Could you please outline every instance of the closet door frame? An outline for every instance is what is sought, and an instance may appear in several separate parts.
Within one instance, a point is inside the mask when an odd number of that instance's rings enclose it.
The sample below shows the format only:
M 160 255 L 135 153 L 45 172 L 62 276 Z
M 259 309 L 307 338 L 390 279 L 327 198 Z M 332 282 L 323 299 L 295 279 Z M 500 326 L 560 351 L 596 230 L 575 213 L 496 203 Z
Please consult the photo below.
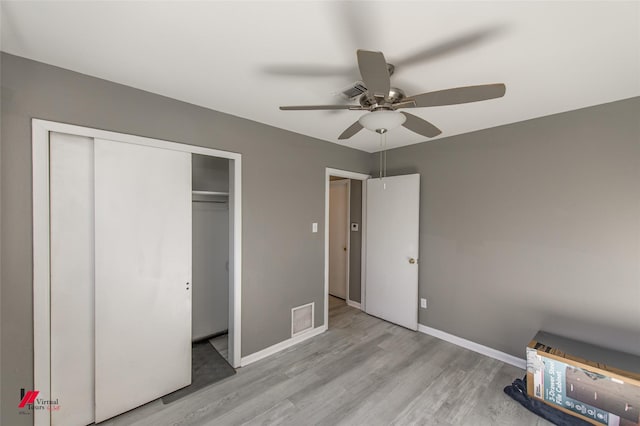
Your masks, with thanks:
M 50 193 L 49 168 L 50 163 L 49 142 L 49 133 L 56 132 L 146 146 L 230 159 L 230 176 L 229 203 L 231 224 L 230 229 L 230 265 L 233 265 L 229 272 L 229 360 L 235 368 L 241 366 L 241 289 L 242 241 L 241 154 L 208 148 L 96 129 L 32 118 L 33 238 L 33 286 L 34 354 L 34 390 L 39 391 L 38 399 L 47 400 L 56 399 L 51 394 L 51 372 L 50 368 L 51 348 L 50 323 Z M 51 422 L 50 412 L 46 410 L 34 410 L 34 426 L 49 426 Z

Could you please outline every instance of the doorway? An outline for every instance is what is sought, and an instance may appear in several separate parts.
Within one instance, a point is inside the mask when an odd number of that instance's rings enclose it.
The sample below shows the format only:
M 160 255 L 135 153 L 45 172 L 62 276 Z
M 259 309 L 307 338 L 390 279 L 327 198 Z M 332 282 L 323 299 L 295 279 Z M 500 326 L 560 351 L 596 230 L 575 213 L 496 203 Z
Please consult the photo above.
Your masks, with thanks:
M 346 304 L 360 309 L 368 314 L 413 330 L 418 329 L 418 278 L 420 179 L 419 174 L 403 175 L 372 179 L 367 175 L 341 170 L 327 168 L 325 178 L 325 323 L 329 325 L 329 305 L 334 309 L 341 306 L 342 300 L 330 295 L 329 285 L 330 275 L 330 209 L 331 177 L 351 180 L 351 189 L 355 180 L 362 185 L 360 234 L 359 238 L 353 238 L 354 232 L 350 232 L 350 242 L 359 241 L 361 245 L 361 261 L 359 286 L 354 290 L 352 276 Z M 360 294 L 360 303 L 353 302 L 355 292 Z M 352 207 L 358 203 L 350 202 Z
M 329 324 L 329 308 L 333 309 L 347 305 L 363 310 L 363 276 L 364 246 L 365 192 L 368 175 L 335 169 L 327 168 L 325 178 L 325 324 Z
M 178 361 L 164 345 L 161 351 L 157 352 L 157 340 L 148 345 L 142 341 L 169 335 L 167 327 L 149 328 L 149 333 L 130 333 L 133 328 L 123 325 L 115 329 L 110 325 L 120 316 L 103 314 L 117 310 L 122 313 L 137 312 L 135 317 L 150 323 L 149 318 L 180 318 L 180 325 L 170 322 L 169 329 L 188 345 L 191 341 L 191 297 L 181 303 L 181 297 L 189 294 L 191 289 L 190 239 L 178 239 L 179 244 L 168 243 L 169 237 L 191 234 L 191 156 L 196 155 L 225 158 L 229 165 L 228 174 L 228 299 L 229 361 L 234 366 L 240 366 L 241 222 L 241 155 L 222 151 L 35 119 L 32 121 L 33 163 L 34 325 L 34 388 L 39 390 L 41 398 L 47 400 L 55 399 L 52 390 L 54 360 L 52 356 L 52 307 L 59 306 L 60 300 L 53 300 L 52 281 L 73 283 L 77 291 L 78 279 L 60 279 L 68 271 L 59 269 L 50 259 L 61 259 L 52 240 L 60 226 L 68 226 L 68 214 L 80 211 L 77 204 L 64 201 L 67 196 L 78 196 L 73 190 L 65 189 L 63 196 L 55 195 L 54 211 L 51 207 L 51 154 L 65 154 L 66 159 L 74 158 L 59 150 L 51 151 L 51 134 L 62 134 L 81 139 L 68 141 L 67 147 L 76 149 L 76 158 L 86 158 L 90 167 L 77 169 L 56 166 L 59 173 L 52 177 L 76 183 L 66 170 L 87 174 L 87 217 L 81 217 L 90 227 L 84 242 L 91 246 L 83 253 L 90 254 L 94 249 L 96 257 L 86 261 L 88 276 L 95 267 L 95 321 L 95 331 L 85 332 L 87 363 L 91 368 L 94 350 L 96 365 L 122 359 L 122 353 L 126 348 L 128 360 L 137 357 L 141 348 L 150 352 L 141 365 L 167 358 L 163 365 L 172 367 L 154 369 L 153 377 L 167 385 L 167 393 L 179 387 L 162 378 L 167 370 L 176 370 L 183 377 L 182 355 Z M 137 405 L 148 402 L 127 397 L 134 389 L 127 386 L 106 386 L 107 381 L 119 377 L 136 377 L 144 372 L 138 368 L 125 372 L 108 368 L 96 369 L 95 388 L 102 401 L 120 400 Z M 179 274 L 165 273 L 172 285 L 161 287 L 178 291 L 171 297 L 153 297 L 154 287 L 132 293 L 126 283 L 141 270 L 147 276 L 154 275 L 153 271 L 164 271 L 177 269 Z M 176 208 L 174 219 L 159 215 L 153 206 L 156 199 Z M 46 410 L 39 410 L 34 413 L 34 425 L 51 425 L 53 416 Z M 158 260 L 154 253 L 169 253 L 173 246 L 184 256 L 172 255 L 154 268 L 153 262 Z M 102 403 L 104 414 L 96 417 L 105 418 L 107 414 L 130 409 L 135 406 L 110 407 Z M 125 334 L 131 338 L 123 346 L 107 339 L 118 340 Z M 135 235 L 133 244 L 124 246 L 117 242 Z M 160 308 L 166 304 L 175 307 L 163 316 Z M 113 398 L 114 392 L 105 395 L 104 389 L 117 389 L 118 398 Z M 113 271 L 124 270 L 122 279 L 113 276 Z M 167 226 L 176 223 L 176 232 L 169 232 Z M 59 220 L 52 226 L 52 212 Z M 165 389 L 160 384 L 149 389 Z M 116 301 L 116 294 L 127 295 Z M 99 243 L 93 244 L 94 232 Z M 85 151 L 87 140 L 92 147 Z M 174 194 L 169 201 L 166 193 Z M 92 308 L 91 300 L 84 305 Z M 135 207 L 136 212 L 126 213 Z
M 350 268 L 350 244 L 349 231 L 350 223 L 357 227 L 362 220 L 351 222 L 350 211 L 351 180 L 332 176 L 330 177 L 329 228 L 329 294 L 346 302 L 349 298 L 349 276 Z

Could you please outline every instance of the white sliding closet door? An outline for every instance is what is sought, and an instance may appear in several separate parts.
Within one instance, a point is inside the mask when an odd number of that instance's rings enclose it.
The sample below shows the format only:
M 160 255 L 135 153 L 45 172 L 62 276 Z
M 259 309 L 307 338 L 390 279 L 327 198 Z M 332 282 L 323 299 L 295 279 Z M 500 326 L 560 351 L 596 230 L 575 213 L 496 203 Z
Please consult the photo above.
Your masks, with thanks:
M 191 374 L 191 154 L 169 150 L 96 139 L 94 144 L 95 164 L 95 398 L 96 405 L 95 421 L 100 422 L 190 384 Z
M 51 395 L 60 401 L 63 409 L 51 412 L 51 425 L 56 426 L 81 426 L 93 423 L 94 419 L 94 315 L 93 311 L 94 293 L 94 182 L 93 167 L 94 161 L 93 138 L 51 132 L 50 137 L 50 220 L 51 268 L 50 272 L 51 300 Z

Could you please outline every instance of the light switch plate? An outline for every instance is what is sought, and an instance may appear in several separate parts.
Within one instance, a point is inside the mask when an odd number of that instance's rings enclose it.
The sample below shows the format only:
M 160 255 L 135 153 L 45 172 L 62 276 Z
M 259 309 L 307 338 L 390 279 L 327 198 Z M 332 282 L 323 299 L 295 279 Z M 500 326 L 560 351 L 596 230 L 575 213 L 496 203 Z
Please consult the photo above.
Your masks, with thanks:
M 317 233 L 318 231 L 318 223 L 312 223 L 312 231 L 313 233 Z

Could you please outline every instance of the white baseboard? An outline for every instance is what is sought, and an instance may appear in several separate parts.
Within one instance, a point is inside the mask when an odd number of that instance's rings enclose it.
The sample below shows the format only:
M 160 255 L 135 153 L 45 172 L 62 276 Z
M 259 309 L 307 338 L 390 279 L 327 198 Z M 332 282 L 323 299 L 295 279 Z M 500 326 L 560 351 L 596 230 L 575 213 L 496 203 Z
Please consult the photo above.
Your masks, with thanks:
M 526 360 L 506 353 L 474 342 L 445 332 L 440 330 L 419 324 L 418 325 L 418 331 L 441 339 L 459 346 L 506 363 L 522 369 L 526 369 Z
M 350 300 L 347 300 L 346 302 L 348 306 L 355 307 L 353 308 L 361 309 L 361 303 Z
M 298 335 L 249 355 L 241 358 L 240 366 L 244 367 L 252 363 L 267 357 L 283 350 L 322 333 L 327 330 L 327 325 L 322 325 L 324 326 L 317 327 L 303 334 Z

